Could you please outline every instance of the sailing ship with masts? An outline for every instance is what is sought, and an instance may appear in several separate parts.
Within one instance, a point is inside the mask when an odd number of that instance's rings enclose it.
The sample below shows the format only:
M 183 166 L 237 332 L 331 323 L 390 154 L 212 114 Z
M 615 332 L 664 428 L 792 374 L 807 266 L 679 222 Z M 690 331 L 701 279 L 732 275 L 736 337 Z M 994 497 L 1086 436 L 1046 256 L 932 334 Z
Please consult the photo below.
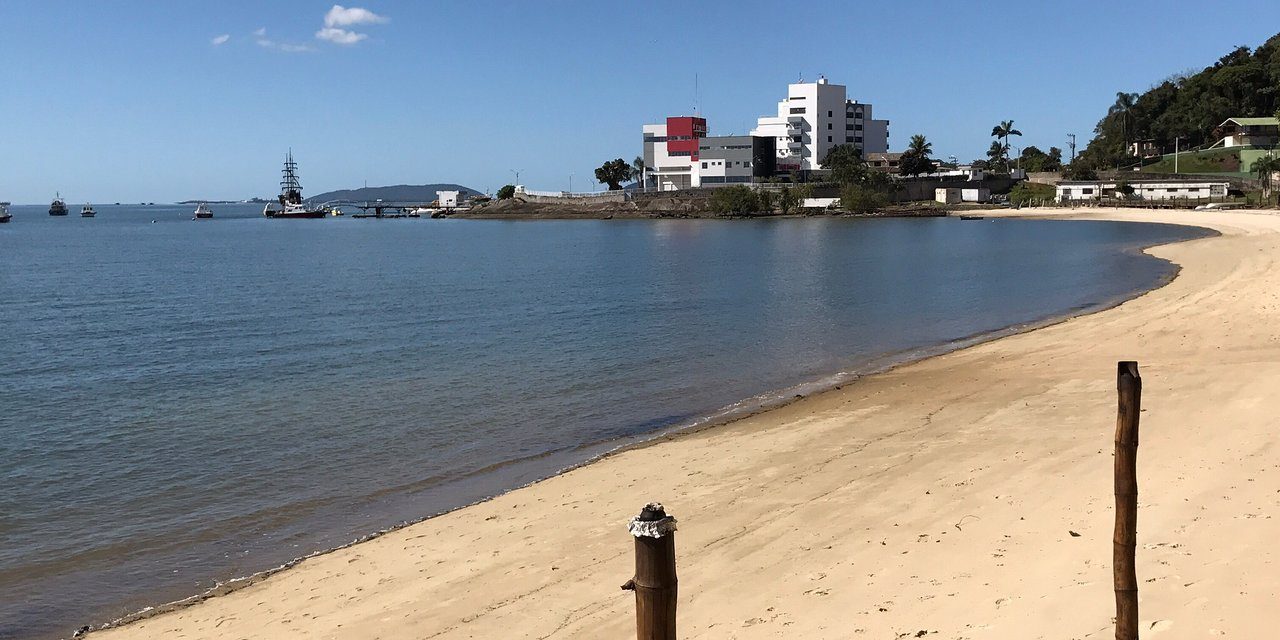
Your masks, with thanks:
M 297 173 L 297 164 L 293 159 L 291 149 L 286 156 L 281 183 L 281 193 L 278 197 L 278 202 L 269 202 L 264 208 L 263 215 L 270 218 L 325 218 L 325 212 L 321 207 L 308 205 L 302 199 L 302 189 Z

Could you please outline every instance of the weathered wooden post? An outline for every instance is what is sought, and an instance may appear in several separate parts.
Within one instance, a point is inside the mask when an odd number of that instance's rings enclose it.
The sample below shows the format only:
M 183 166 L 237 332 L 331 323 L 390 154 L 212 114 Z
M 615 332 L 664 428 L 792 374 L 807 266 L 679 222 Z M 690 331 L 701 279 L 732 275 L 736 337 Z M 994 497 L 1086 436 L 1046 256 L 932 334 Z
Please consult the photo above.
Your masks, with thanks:
M 1139 636 L 1138 627 L 1138 588 L 1135 563 L 1137 511 L 1137 485 L 1136 462 L 1139 434 L 1139 416 L 1141 409 L 1141 380 L 1138 370 L 1138 363 L 1133 361 L 1119 361 L 1117 373 L 1118 397 L 1118 413 L 1115 437 L 1114 488 L 1116 511 L 1113 545 L 1113 570 L 1116 607 L 1116 629 L 1115 636 L 1117 640 L 1137 640 Z
M 625 590 L 634 590 L 636 599 L 636 616 L 637 640 L 676 640 L 677 581 L 675 559 L 674 534 L 676 530 L 676 518 L 667 515 L 661 503 L 649 503 L 629 524 L 628 529 L 635 539 L 635 576 L 621 587 Z

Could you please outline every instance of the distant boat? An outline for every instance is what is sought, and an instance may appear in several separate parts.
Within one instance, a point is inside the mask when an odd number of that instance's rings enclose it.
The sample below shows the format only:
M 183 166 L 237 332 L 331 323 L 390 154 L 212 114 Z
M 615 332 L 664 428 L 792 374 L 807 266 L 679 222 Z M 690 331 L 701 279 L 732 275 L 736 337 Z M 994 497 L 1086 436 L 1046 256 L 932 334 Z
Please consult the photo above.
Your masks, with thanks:
M 213 218 L 213 213 L 209 207 L 204 203 L 200 203 L 195 210 L 193 219 L 209 219 Z
M 8 211 L 9 202 L 0 202 L 0 223 L 7 223 L 11 221 L 12 215 Z
M 266 218 L 322 218 L 326 216 L 326 212 L 323 208 L 307 205 L 302 198 L 302 189 L 297 173 L 297 163 L 293 160 L 291 150 L 286 157 L 281 183 L 281 193 L 278 197 L 276 202 L 268 202 L 264 207 L 263 213 Z
M 64 201 L 60 197 L 60 192 L 52 202 L 48 211 L 50 216 L 64 216 L 68 215 L 68 209 Z
M 85 217 L 94 217 L 96 214 L 96 212 L 92 206 L 86 203 L 82 208 L 80 216 Z

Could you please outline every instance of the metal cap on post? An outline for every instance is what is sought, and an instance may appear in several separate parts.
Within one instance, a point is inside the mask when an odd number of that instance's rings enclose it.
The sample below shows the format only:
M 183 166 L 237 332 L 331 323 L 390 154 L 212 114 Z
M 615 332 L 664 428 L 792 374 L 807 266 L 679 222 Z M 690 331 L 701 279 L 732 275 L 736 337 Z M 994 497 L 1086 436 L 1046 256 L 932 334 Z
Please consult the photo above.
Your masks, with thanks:
M 676 530 L 676 519 L 666 513 L 660 503 L 649 503 L 629 523 L 628 530 L 635 539 L 636 575 L 621 588 L 635 591 L 637 640 L 676 640 L 677 577 L 675 563 L 674 534 Z

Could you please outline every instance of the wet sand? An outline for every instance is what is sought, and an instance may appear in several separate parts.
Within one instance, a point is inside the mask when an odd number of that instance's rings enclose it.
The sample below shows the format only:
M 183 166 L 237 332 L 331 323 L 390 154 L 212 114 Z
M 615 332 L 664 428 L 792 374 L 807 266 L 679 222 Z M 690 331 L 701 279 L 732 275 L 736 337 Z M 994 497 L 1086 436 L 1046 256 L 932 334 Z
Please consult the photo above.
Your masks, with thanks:
M 228 594 L 95 634 L 91 638 L 626 638 L 633 634 L 633 595 L 618 588 L 632 573 L 632 544 L 624 524 L 646 501 L 659 500 L 679 519 L 680 633 L 685 638 L 892 638 L 923 631 L 936 638 L 1111 638 L 1112 439 L 1115 419 L 1115 361 L 1138 359 L 1144 384 L 1139 476 L 1138 571 L 1144 638 L 1268 637 L 1279 623 L 1274 545 L 1280 526 L 1272 517 L 1280 506 L 1280 397 L 1280 216 L 1245 212 L 1025 210 L 1004 214 L 1196 224 L 1224 235 L 1149 250 L 1183 267 L 1169 285 L 1111 309 L 897 368 L 724 426 L 633 449 L 467 508 L 311 559 Z

